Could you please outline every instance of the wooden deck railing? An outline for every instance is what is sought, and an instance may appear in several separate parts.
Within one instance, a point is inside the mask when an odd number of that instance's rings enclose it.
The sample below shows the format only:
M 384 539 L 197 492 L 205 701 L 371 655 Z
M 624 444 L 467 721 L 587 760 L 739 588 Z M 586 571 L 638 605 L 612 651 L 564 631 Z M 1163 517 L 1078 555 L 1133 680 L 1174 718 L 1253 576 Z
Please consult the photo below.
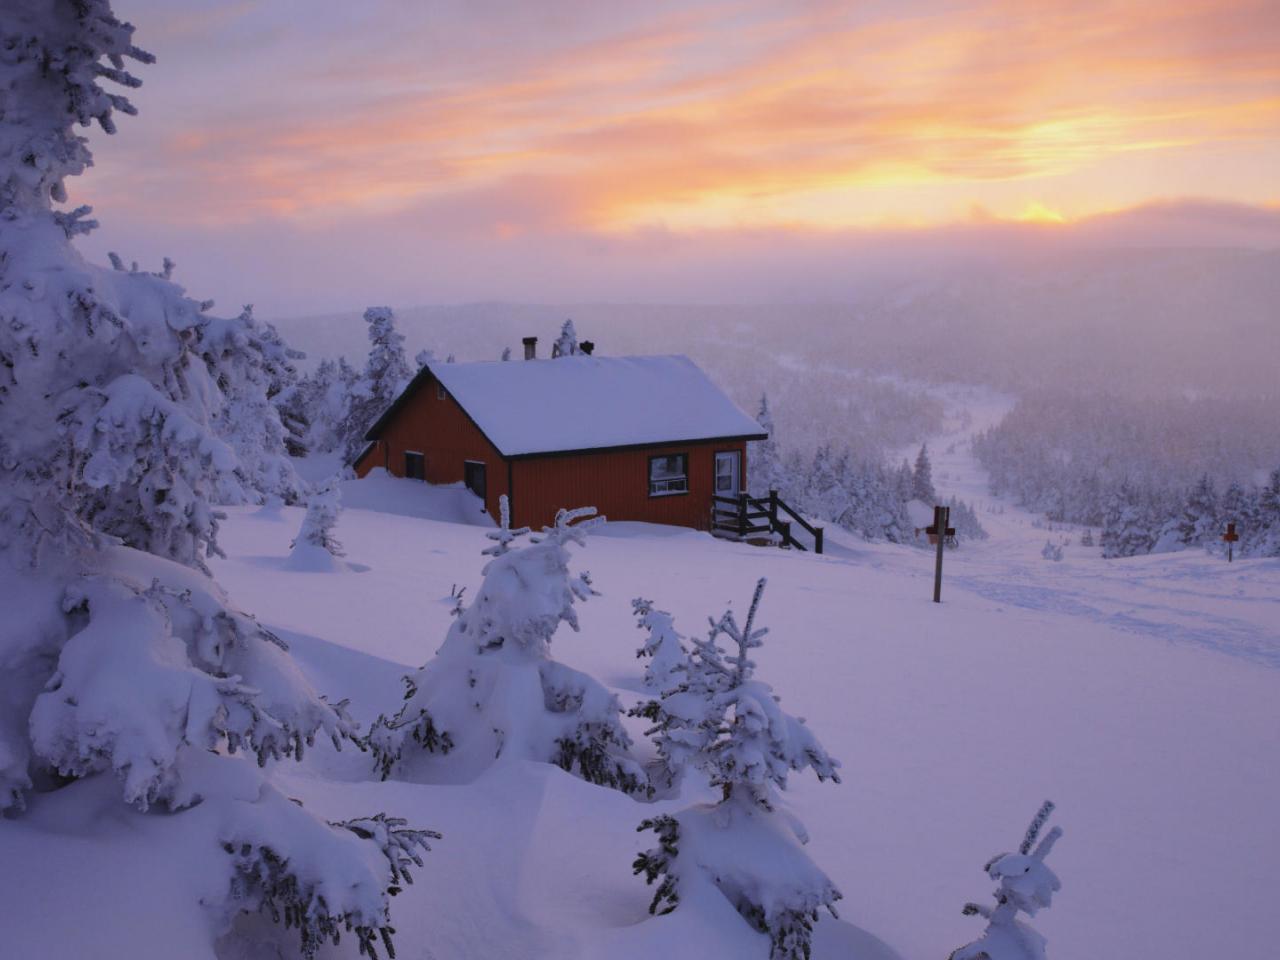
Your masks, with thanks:
M 745 493 L 732 497 L 712 495 L 712 531 L 744 538 L 757 534 L 767 533 L 779 535 L 782 545 L 796 548 L 803 551 L 809 549 L 795 534 L 794 526 L 805 530 L 811 539 L 811 549 L 818 554 L 823 554 L 824 528 L 812 526 L 789 505 L 779 497 L 776 490 L 771 490 L 767 497 L 757 498 Z M 782 519 L 783 514 L 791 519 Z

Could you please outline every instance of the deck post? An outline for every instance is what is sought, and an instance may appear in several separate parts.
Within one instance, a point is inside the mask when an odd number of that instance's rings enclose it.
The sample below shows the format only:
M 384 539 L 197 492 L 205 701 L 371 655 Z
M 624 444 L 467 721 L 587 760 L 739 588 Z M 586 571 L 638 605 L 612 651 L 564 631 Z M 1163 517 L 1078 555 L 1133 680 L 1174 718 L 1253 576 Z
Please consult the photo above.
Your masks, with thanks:
M 824 535 L 824 527 L 817 527 L 815 533 L 815 553 L 820 555 L 823 553 Z
M 739 496 L 738 534 L 740 538 L 745 536 L 748 525 L 747 519 L 748 507 L 748 501 L 747 494 L 741 493 Z

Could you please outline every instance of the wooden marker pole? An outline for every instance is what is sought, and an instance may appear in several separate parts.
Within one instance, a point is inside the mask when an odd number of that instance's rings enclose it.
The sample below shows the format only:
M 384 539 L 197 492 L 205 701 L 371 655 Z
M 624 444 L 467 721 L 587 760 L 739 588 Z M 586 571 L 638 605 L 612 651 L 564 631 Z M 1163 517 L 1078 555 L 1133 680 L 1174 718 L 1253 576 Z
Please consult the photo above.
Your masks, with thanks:
M 940 604 L 943 564 L 943 555 L 947 538 L 955 535 L 955 530 L 949 526 L 949 507 L 939 505 L 934 507 L 934 524 L 925 529 L 932 543 L 936 543 L 937 550 L 933 601 Z
M 1226 533 L 1222 536 L 1222 540 L 1228 544 L 1228 563 L 1232 562 L 1233 556 L 1233 544 L 1240 539 L 1236 531 L 1236 523 L 1233 521 L 1228 523 Z

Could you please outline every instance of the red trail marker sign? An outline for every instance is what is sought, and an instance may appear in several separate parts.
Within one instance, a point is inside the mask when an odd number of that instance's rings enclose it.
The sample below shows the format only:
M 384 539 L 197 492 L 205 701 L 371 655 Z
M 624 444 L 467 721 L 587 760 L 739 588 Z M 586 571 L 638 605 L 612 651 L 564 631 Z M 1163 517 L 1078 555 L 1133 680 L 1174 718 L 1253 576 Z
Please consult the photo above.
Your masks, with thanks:
M 1239 536 L 1236 531 L 1236 523 L 1233 521 L 1227 523 L 1227 529 L 1221 539 L 1228 544 L 1228 561 L 1232 563 L 1233 555 L 1233 544 L 1239 540 Z

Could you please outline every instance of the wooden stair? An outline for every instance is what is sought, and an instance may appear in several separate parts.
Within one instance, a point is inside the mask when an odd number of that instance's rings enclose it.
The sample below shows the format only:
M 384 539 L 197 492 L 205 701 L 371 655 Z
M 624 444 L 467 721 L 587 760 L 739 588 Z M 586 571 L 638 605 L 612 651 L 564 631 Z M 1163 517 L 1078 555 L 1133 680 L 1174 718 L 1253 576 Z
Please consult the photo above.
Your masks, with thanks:
M 812 526 L 779 497 L 776 490 L 771 490 L 766 498 L 757 498 L 744 493 L 732 498 L 713 494 L 711 525 L 713 533 L 738 539 L 748 539 L 753 536 L 765 534 L 778 537 L 780 546 L 806 551 L 810 549 L 817 554 L 823 554 L 824 528 Z M 809 546 L 796 537 L 796 526 L 809 534 Z

